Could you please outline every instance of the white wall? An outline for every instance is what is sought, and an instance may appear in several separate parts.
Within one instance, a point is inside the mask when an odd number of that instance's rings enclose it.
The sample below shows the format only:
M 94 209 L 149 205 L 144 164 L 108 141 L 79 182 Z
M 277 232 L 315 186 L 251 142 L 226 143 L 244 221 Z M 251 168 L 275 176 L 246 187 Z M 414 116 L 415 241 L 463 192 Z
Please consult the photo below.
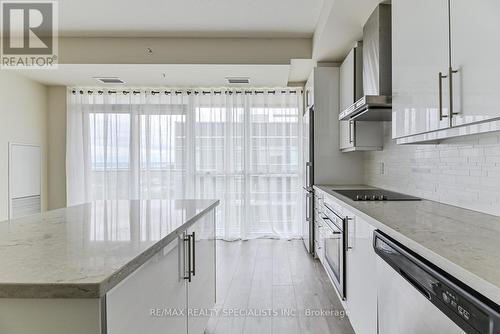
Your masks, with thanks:
M 48 210 L 60 208 L 66 206 L 66 163 L 65 165 L 66 152 L 66 87 L 60 86 L 50 86 L 48 89 L 48 168 Z
M 338 118 L 339 110 L 339 98 L 340 90 L 339 83 L 340 69 L 337 65 L 333 66 L 326 64 L 321 64 L 315 69 L 314 76 L 314 122 L 315 126 L 314 131 L 314 160 L 315 164 L 314 175 L 314 180 L 315 184 L 358 184 L 363 181 L 363 154 L 358 152 L 346 154 L 339 151 L 339 122 Z
M 8 142 L 30 143 L 40 145 L 42 150 L 42 210 L 46 210 L 47 206 L 47 87 L 13 73 L 4 70 L 0 70 L 0 221 L 4 220 L 8 218 Z
M 93 37 L 60 37 L 59 42 L 59 64 L 66 64 L 290 64 L 290 59 L 312 59 L 312 38 L 145 38 L 135 38 L 121 37 L 117 38 Z M 152 48 L 153 54 L 147 54 L 146 48 Z
M 391 138 L 391 128 L 390 123 L 385 123 L 385 129 L 384 150 L 379 152 L 370 152 L 365 154 L 365 184 L 402 192 L 445 203 L 500 216 L 500 132 L 494 133 L 468 136 L 445 140 L 438 145 L 422 145 L 400 146 L 394 144 Z M 385 166 L 385 175 L 380 175 L 380 169 L 382 161 Z

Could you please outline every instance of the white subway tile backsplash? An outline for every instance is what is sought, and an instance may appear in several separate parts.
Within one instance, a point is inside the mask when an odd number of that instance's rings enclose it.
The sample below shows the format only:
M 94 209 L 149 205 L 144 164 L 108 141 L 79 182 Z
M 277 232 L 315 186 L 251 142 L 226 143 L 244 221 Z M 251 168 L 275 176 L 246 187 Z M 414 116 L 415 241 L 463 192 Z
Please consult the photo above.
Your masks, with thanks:
M 486 155 L 485 160 L 486 163 L 495 164 L 496 167 L 500 162 L 500 156 L 487 156 Z
M 499 138 L 497 134 L 489 134 L 481 136 L 478 140 L 478 145 L 487 145 L 498 144 L 499 142 Z
M 402 192 L 421 197 L 496 215 L 500 215 L 500 133 L 492 133 L 455 138 L 442 141 L 439 145 L 432 144 L 412 145 L 403 146 L 395 144 L 391 137 L 391 123 L 385 123 L 385 138 L 383 151 L 365 153 L 365 183 L 374 186 Z M 384 174 L 380 173 L 380 165 L 384 163 Z

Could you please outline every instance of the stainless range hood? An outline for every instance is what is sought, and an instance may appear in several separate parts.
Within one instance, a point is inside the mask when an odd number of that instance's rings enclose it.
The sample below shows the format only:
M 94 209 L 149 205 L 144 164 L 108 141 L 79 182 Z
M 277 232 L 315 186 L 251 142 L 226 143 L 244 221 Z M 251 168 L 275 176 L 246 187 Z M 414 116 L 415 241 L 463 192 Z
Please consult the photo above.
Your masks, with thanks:
M 391 47 L 391 4 L 380 4 L 370 16 L 363 29 L 363 86 L 364 96 L 339 114 L 339 120 L 371 121 L 390 121 L 392 117 L 392 70 Z

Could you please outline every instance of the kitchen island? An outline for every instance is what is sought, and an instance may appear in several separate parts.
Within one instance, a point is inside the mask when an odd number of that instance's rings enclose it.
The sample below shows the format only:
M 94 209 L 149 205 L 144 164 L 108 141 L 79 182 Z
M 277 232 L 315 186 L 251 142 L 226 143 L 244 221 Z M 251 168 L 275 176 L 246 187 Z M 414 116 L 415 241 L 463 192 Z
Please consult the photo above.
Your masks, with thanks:
M 170 333 L 186 333 L 189 325 L 189 333 L 202 333 L 208 317 L 188 317 L 187 309 L 209 309 L 215 304 L 215 210 L 219 200 L 153 200 L 131 201 L 119 200 L 94 202 L 0 223 L 0 334 L 61 334 L 65 333 L 84 334 Z

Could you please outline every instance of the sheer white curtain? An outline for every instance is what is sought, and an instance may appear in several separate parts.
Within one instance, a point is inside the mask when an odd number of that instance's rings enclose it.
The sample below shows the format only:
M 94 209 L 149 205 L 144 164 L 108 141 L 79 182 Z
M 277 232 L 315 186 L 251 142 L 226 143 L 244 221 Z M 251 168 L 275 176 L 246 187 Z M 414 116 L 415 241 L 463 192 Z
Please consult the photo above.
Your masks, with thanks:
M 67 191 L 68 205 L 103 199 L 217 198 L 222 201 L 218 212 L 217 233 L 219 237 L 228 240 L 268 237 L 292 238 L 300 236 L 300 187 L 301 173 L 299 161 L 302 112 L 302 95 L 299 89 L 283 89 L 238 91 L 222 89 L 178 90 L 138 90 L 124 91 L 92 90 L 75 88 L 68 90 L 67 167 Z

